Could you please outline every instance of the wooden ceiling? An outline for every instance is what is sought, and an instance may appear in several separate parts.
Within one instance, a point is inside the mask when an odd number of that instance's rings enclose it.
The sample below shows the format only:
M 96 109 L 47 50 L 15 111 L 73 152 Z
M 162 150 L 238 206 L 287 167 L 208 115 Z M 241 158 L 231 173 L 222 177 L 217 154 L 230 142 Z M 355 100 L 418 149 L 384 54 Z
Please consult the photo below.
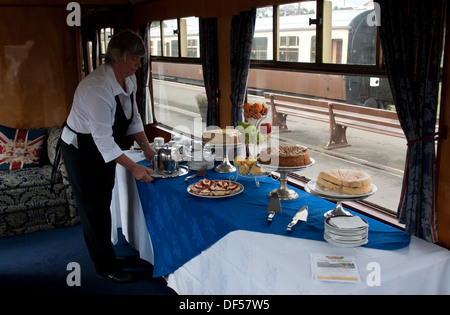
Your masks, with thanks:
M 73 0 L 80 4 L 81 8 L 81 12 L 82 16 L 90 16 L 99 13 L 103 12 L 108 11 L 116 7 L 118 8 L 123 7 L 129 7 L 144 3 L 159 1 L 162 0 Z M 22 0 L 19 2 L 16 0 L 0 0 L 0 7 L 16 7 L 45 6 L 61 6 L 66 7 L 72 0 Z
M 0 0 L 0 5 L 16 6 L 39 5 L 62 5 L 66 6 L 71 1 L 67 0 L 21 0 L 19 4 L 17 0 Z M 110 6 L 119 5 L 136 5 L 141 3 L 157 1 L 159 0 L 77 0 L 75 1 L 81 5 L 93 5 L 91 6 L 104 5 Z

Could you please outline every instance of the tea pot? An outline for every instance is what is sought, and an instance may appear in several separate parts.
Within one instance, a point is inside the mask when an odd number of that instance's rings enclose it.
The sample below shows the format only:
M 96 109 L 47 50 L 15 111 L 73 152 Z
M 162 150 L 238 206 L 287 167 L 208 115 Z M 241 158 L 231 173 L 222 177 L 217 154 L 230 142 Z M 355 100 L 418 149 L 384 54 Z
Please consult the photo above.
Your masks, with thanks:
M 160 148 L 155 156 L 154 155 L 152 161 L 153 169 L 162 173 L 171 174 L 177 172 L 179 169 L 179 150 L 174 147 L 170 147 L 166 145 L 162 148 Z

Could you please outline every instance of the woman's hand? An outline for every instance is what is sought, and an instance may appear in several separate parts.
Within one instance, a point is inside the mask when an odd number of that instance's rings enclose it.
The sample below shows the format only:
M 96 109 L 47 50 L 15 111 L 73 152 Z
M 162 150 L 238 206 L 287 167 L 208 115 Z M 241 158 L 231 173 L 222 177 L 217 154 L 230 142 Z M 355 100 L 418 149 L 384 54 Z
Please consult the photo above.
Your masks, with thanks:
M 151 163 L 152 161 L 153 155 L 154 157 L 157 153 L 150 147 L 148 140 L 147 142 L 144 142 L 141 146 L 142 151 L 143 149 L 143 153 L 147 161 Z
M 133 174 L 136 179 L 142 182 L 144 182 L 148 183 L 153 181 L 155 179 L 154 178 L 150 176 L 154 173 L 154 171 L 149 169 L 148 167 L 138 164 L 133 161 L 124 154 L 120 155 L 115 161 L 120 164 Z
M 151 163 L 152 161 L 153 156 L 157 154 L 150 146 L 150 144 L 144 132 L 139 132 L 133 135 L 135 140 L 139 145 L 142 150 L 145 157 L 147 161 Z
M 130 170 L 136 179 L 142 182 L 148 183 L 153 181 L 155 179 L 151 176 L 154 172 L 154 171 L 142 165 L 136 164 L 135 162 L 135 164 Z

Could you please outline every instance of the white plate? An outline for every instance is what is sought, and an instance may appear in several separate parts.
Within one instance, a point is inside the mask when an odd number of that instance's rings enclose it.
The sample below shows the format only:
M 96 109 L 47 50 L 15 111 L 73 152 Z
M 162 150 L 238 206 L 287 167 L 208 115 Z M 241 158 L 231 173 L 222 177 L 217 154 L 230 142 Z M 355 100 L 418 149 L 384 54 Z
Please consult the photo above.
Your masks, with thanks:
M 325 231 L 325 235 L 334 240 L 334 241 L 348 243 L 355 242 L 359 242 L 363 240 L 363 239 L 367 239 L 368 235 L 367 232 L 365 235 L 357 236 L 341 236 L 330 233 L 330 231 Z
M 306 185 L 306 190 L 318 196 L 323 198 L 327 198 L 338 201 L 341 200 L 356 200 L 363 199 L 374 194 L 377 190 L 377 188 L 373 183 L 371 192 L 364 194 L 359 195 L 355 195 L 345 194 L 337 191 L 329 190 L 324 189 L 321 185 L 316 182 L 316 180 L 310 180 Z
M 193 192 L 192 191 L 190 187 L 194 184 L 192 184 L 187 187 L 187 192 L 192 195 L 194 196 L 206 198 L 217 199 L 229 197 L 234 196 L 239 194 L 244 190 L 244 186 L 242 184 L 232 181 L 229 182 L 236 184 L 238 187 L 229 194 L 228 195 L 214 196 L 200 195 Z
M 324 234 L 324 239 L 329 243 L 333 245 L 345 247 L 356 247 L 364 245 L 368 242 L 368 239 L 366 238 L 359 241 L 353 242 L 348 242 L 338 241 L 331 238 L 326 235 L 328 234 Z
M 268 164 L 263 164 L 257 161 L 257 166 L 258 166 L 265 169 L 269 171 L 284 171 L 289 172 L 298 171 L 311 166 L 315 163 L 315 161 L 312 157 L 311 159 L 310 157 L 311 163 L 306 165 L 300 166 L 289 166 L 291 167 L 276 166 Z
M 360 219 L 363 223 L 364 225 L 352 227 L 343 227 L 337 226 L 333 224 L 333 220 L 337 218 L 340 218 L 340 216 L 336 216 L 338 217 L 329 217 L 325 219 L 325 227 L 329 229 L 337 231 L 341 231 L 344 233 L 350 233 L 359 231 L 363 231 L 367 230 L 369 226 L 366 220 L 359 217 L 348 217 L 354 219 L 352 218 Z M 343 219 L 346 216 L 342 216 Z

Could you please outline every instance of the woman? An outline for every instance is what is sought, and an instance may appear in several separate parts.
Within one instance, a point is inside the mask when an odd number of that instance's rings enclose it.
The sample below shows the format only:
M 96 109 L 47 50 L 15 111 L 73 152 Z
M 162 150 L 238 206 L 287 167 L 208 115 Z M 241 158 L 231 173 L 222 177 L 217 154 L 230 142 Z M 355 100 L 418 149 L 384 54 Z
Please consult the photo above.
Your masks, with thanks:
M 147 183 L 153 181 L 151 170 L 134 162 L 125 155 L 120 148 L 121 141 L 130 134 L 140 144 L 146 159 L 150 161 L 156 153 L 150 148 L 135 101 L 137 88 L 135 73 L 141 66 L 140 59 L 145 53 L 145 47 L 140 36 L 132 31 L 126 29 L 112 37 L 108 46 L 105 63 L 99 67 L 80 82 L 75 92 L 72 108 L 62 134 L 62 154 L 74 193 L 87 246 L 99 276 L 118 282 L 129 282 L 134 279 L 130 273 L 122 271 L 117 261 L 111 242 L 111 223 L 110 206 L 114 184 L 116 163 L 120 164 L 132 173 L 136 179 Z

